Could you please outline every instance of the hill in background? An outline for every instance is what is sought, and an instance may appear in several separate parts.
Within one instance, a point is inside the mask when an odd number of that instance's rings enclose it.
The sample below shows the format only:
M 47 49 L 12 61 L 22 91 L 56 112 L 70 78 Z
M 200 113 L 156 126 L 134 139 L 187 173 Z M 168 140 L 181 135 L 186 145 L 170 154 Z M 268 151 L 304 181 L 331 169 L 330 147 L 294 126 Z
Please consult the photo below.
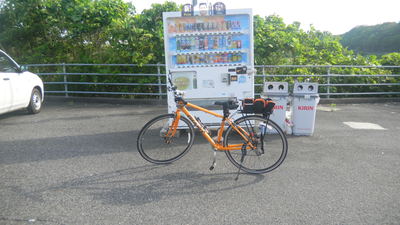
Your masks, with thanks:
M 376 55 L 381 55 L 393 52 L 400 52 L 400 23 L 389 22 L 381 24 L 372 26 L 359 26 L 354 28 L 348 32 L 340 36 L 341 38 L 340 42 L 346 47 L 358 53 L 365 55 L 375 54 Z

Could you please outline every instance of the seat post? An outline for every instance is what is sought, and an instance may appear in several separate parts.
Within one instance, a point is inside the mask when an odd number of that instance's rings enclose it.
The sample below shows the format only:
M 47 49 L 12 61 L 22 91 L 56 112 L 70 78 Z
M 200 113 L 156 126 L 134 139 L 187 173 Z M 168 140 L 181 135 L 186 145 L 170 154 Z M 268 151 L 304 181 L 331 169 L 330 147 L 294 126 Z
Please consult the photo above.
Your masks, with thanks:
M 226 104 L 223 104 L 223 113 L 224 119 L 228 117 L 229 117 L 230 114 L 229 110 L 228 103 L 224 103 Z

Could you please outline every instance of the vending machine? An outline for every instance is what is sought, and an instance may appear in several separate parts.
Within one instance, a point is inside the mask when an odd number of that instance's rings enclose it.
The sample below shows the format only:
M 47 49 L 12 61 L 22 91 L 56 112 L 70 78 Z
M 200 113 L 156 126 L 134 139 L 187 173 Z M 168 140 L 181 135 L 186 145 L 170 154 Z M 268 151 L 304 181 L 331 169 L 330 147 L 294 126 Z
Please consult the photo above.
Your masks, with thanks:
M 250 98 L 254 98 L 254 75 L 253 18 L 251 9 L 244 9 L 216 11 L 208 10 L 195 12 L 193 8 L 188 12 L 163 12 L 166 67 L 166 72 L 172 74 L 172 80 L 178 89 L 185 92 L 185 99 L 195 104 L 222 114 L 222 106 L 214 106 L 215 101 Z M 202 118 L 202 122 L 210 126 L 220 123 L 221 119 L 200 111 L 190 111 L 194 115 Z M 176 110 L 173 93 L 168 93 L 168 109 L 169 113 Z

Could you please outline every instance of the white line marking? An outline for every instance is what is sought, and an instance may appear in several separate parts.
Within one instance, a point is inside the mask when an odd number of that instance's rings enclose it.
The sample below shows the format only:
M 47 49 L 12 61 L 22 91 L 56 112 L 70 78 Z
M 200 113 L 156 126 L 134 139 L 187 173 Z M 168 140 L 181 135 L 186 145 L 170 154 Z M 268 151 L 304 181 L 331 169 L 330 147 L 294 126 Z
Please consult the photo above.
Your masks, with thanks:
M 388 130 L 377 124 L 372 123 L 356 122 L 342 122 L 346 125 L 354 129 L 360 129 L 377 130 Z

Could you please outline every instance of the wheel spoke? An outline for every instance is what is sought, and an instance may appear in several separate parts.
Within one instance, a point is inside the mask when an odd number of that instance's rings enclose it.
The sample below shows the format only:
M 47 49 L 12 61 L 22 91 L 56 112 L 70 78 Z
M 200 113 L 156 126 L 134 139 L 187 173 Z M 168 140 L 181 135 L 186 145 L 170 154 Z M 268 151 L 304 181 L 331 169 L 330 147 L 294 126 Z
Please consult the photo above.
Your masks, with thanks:
M 253 150 L 247 150 L 247 154 L 241 168 L 245 171 L 251 173 L 263 173 L 268 172 L 278 167 L 282 163 L 286 156 L 287 152 L 287 141 L 285 136 L 281 129 L 275 123 L 260 116 L 246 116 L 238 119 L 235 123 L 236 125 L 241 127 L 247 131 L 245 132 L 254 133 L 252 144 L 257 148 Z M 230 127 L 226 130 L 224 146 L 233 145 L 243 141 L 243 138 L 239 135 Z M 227 151 L 226 154 L 228 158 L 235 166 L 240 167 L 241 151 Z M 263 123 L 267 124 L 267 129 L 263 139 L 264 153 L 261 149 L 260 137 L 261 133 L 260 124 Z
M 173 114 L 167 114 L 155 118 L 147 123 L 139 133 L 137 146 L 139 152 L 144 159 L 153 163 L 170 163 L 180 158 L 189 150 L 193 143 L 194 132 L 192 124 L 185 118 L 180 118 L 179 122 L 180 126 L 175 132 L 170 132 L 169 129 L 175 118 Z

